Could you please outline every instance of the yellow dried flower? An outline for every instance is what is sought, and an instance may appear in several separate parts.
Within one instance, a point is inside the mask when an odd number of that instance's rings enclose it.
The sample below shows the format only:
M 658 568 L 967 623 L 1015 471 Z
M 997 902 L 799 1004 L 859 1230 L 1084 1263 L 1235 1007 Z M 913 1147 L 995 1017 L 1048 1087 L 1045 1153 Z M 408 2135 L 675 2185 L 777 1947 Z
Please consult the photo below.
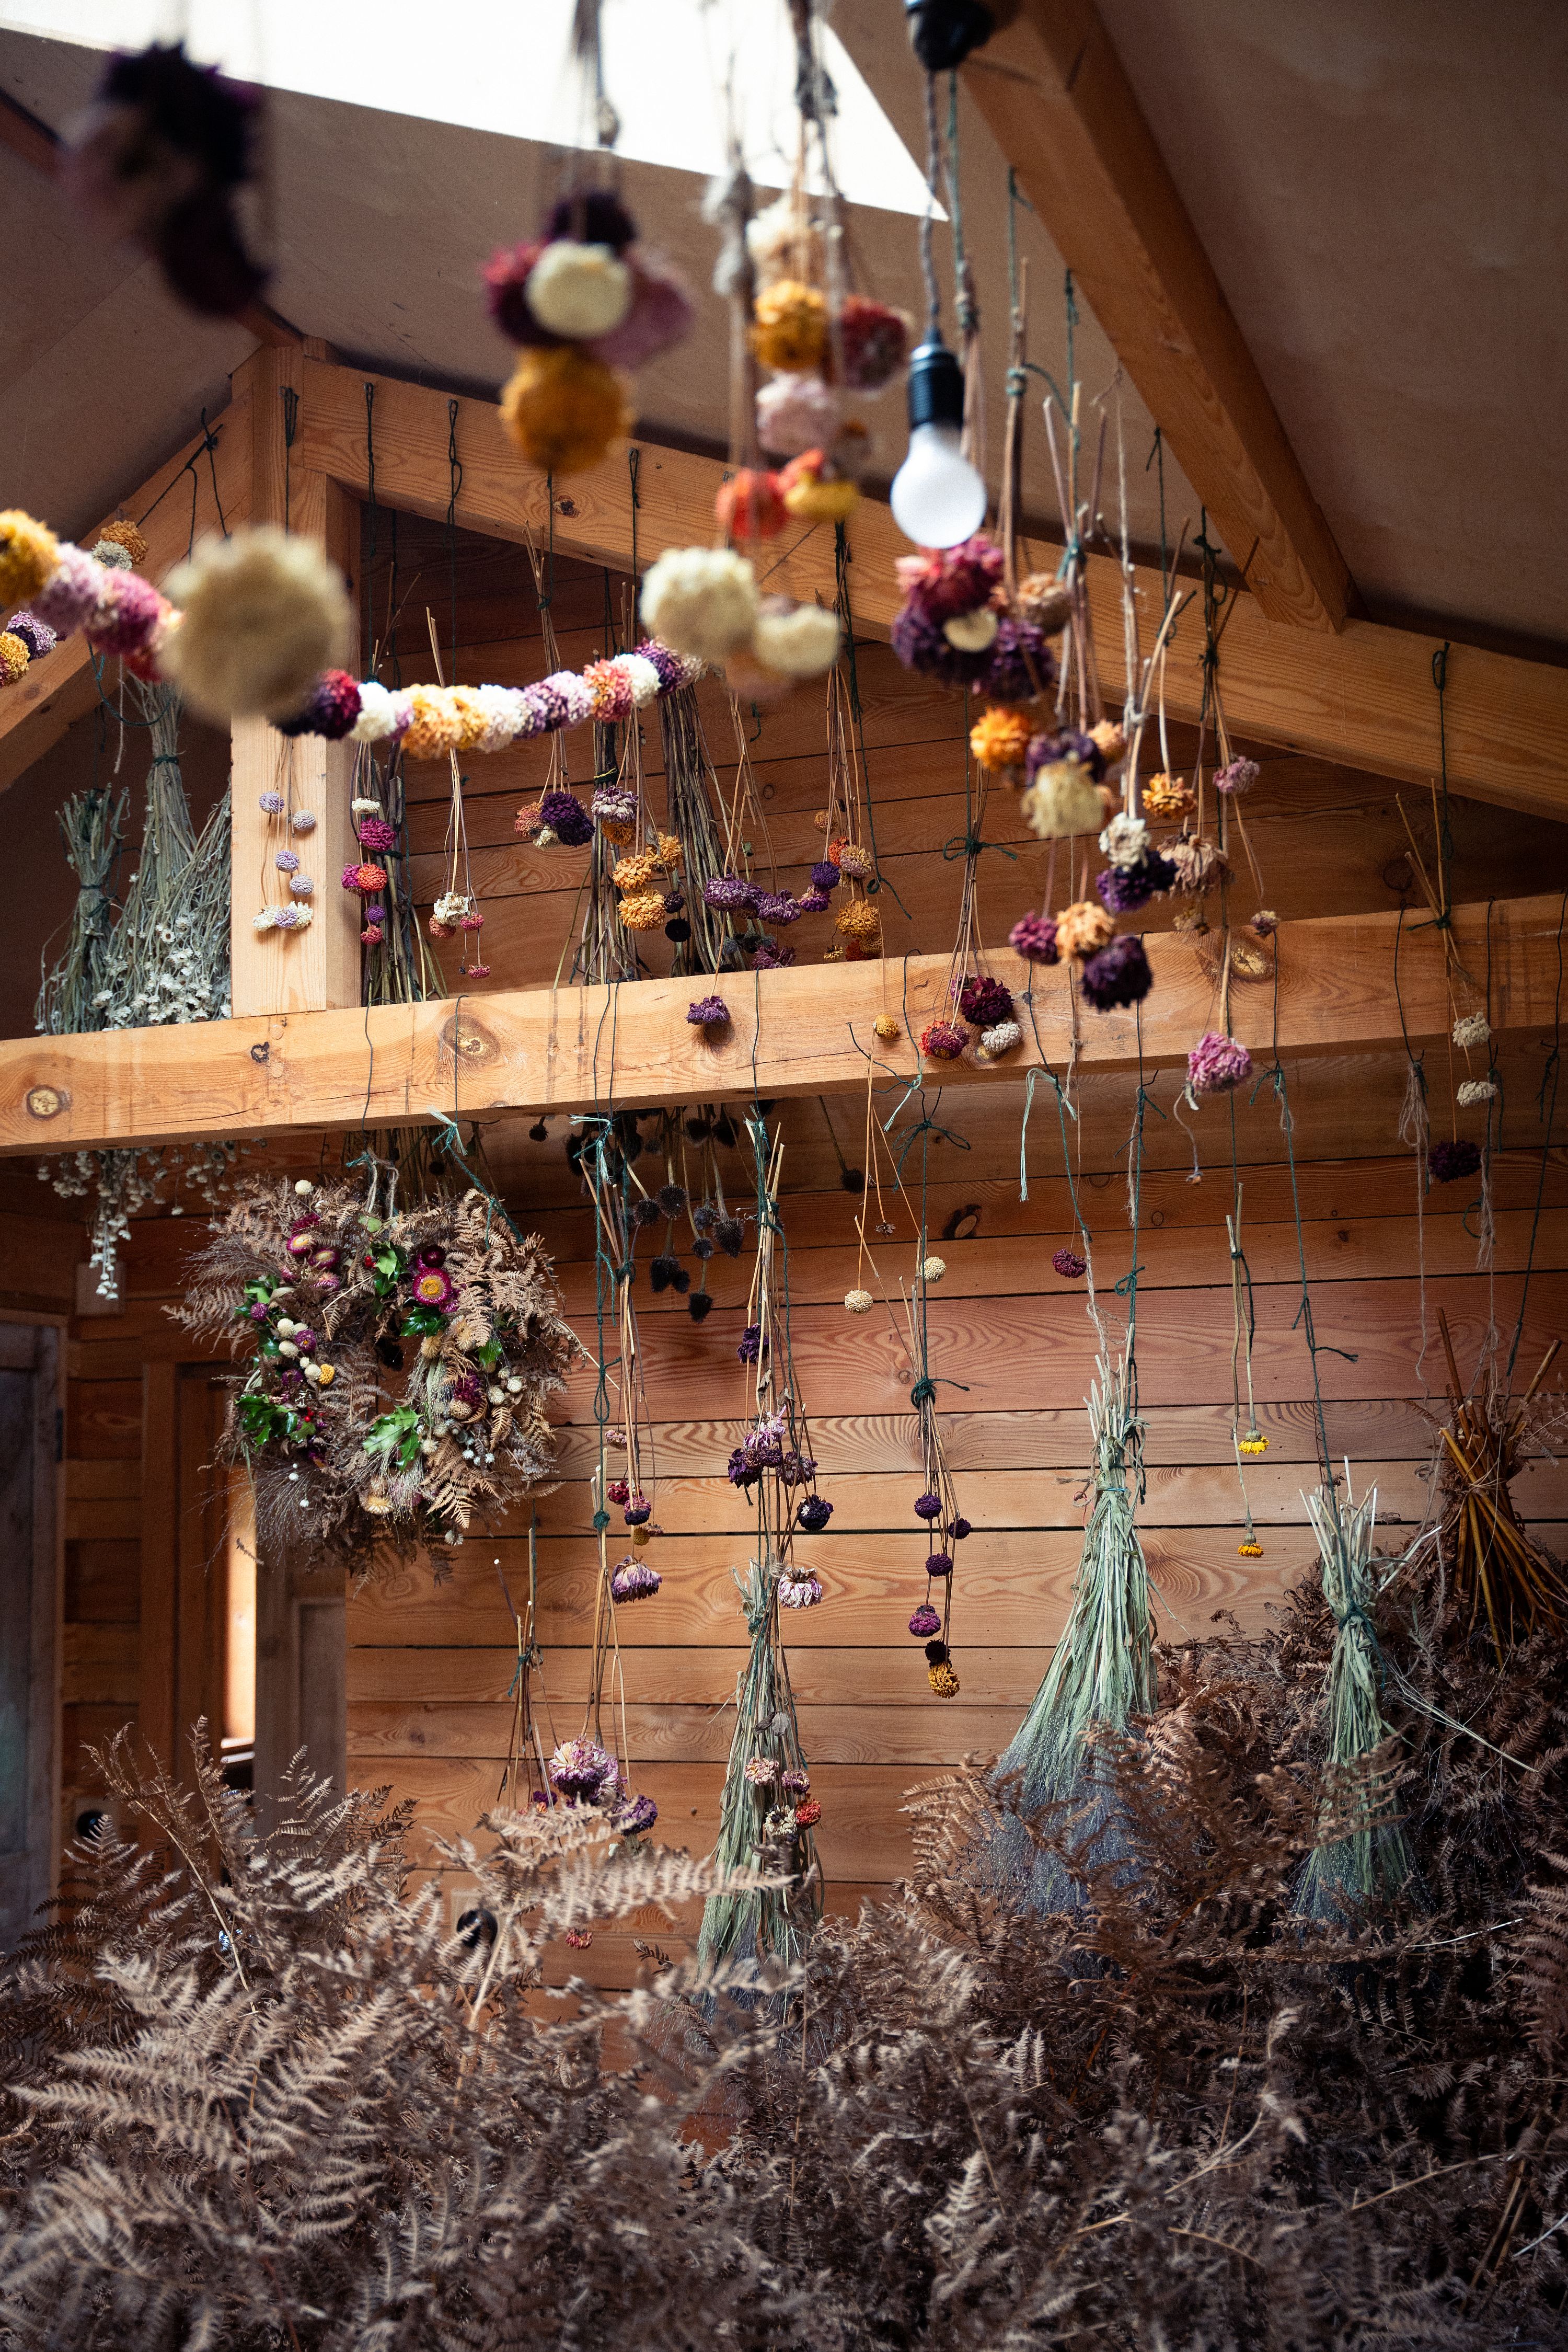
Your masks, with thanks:
M 403 758 L 415 761 L 439 758 L 458 748 L 463 727 L 452 698 L 453 689 L 439 687 L 419 686 L 411 690 L 412 714 L 410 725 L 402 739 Z
M 1262 1546 L 1255 1538 L 1243 1541 L 1238 1548 L 1239 1556 L 1244 1558 L 1262 1558 Z
M 978 764 L 989 772 L 1020 768 L 1034 728 L 1030 713 L 1015 706 L 996 706 L 984 710 L 970 731 L 970 751 Z
M 613 845 L 623 846 L 635 840 L 636 828 L 635 821 L 628 822 L 601 818 L 596 820 L 601 832 Z
M 865 899 L 851 899 L 841 908 L 835 919 L 835 928 L 845 939 L 868 944 L 880 936 L 880 917 L 874 906 Z
M 780 373 L 803 373 L 815 370 L 822 361 L 827 348 L 827 307 L 823 293 L 795 279 L 780 279 L 757 295 L 750 337 L 753 352 L 761 364 Z
M 1163 771 L 1150 777 L 1143 788 L 1142 800 L 1145 814 L 1160 820 L 1176 819 L 1191 812 L 1196 805 L 1195 795 L 1186 782 Z
M 664 894 L 657 890 L 634 893 L 622 898 L 619 909 L 621 919 L 625 928 L 635 932 L 652 931 L 662 927 L 666 919 Z
M 949 1661 L 941 1661 L 928 1667 L 928 1679 L 931 1690 L 938 1697 L 949 1697 L 958 1695 L 960 1688 L 959 1677 Z
M 667 874 L 673 874 L 682 870 L 684 864 L 684 846 L 679 838 L 674 835 L 661 833 L 656 835 L 656 855 L 659 866 Z
M 902 1034 L 900 1024 L 891 1016 L 886 1013 L 877 1016 L 873 1024 L 873 1031 L 877 1037 L 885 1042 L 895 1041 Z
M 1268 1450 L 1269 1439 L 1257 1427 L 1252 1427 L 1238 1440 L 1239 1451 L 1244 1454 L 1252 1455 L 1261 1455 Z
M 99 540 L 107 540 L 123 548 L 128 555 L 133 567 L 144 562 L 149 551 L 149 544 L 134 522 L 127 519 L 120 519 L 107 524 L 98 534 Z
M 454 721 L 459 731 L 455 748 L 461 753 L 476 749 L 489 728 L 489 716 L 481 706 L 479 690 L 472 686 L 454 686 L 447 690 L 451 699 Z
M 55 571 L 59 562 L 59 545 L 53 532 L 21 509 L 0 511 L 0 606 L 27 605 Z
M 29 647 L 24 639 L 11 631 L 0 632 L 0 688 L 17 682 L 25 673 L 30 662 Z
M 1120 723 L 1103 719 L 1089 730 L 1091 738 L 1100 751 L 1108 768 L 1112 767 L 1124 756 L 1125 749 L 1125 730 Z
M 1096 902 L 1082 901 L 1068 906 L 1057 919 L 1057 946 L 1059 956 L 1082 960 L 1105 946 L 1113 935 L 1115 928 L 1113 919 L 1104 908 Z
M 653 1530 L 647 1524 L 642 1524 L 630 1530 L 630 1544 L 634 1550 L 645 1549 L 653 1541 Z
M 643 893 L 658 877 L 660 867 L 658 859 L 653 852 L 643 851 L 632 856 L 619 860 L 614 867 L 612 877 L 616 887 L 624 894 Z

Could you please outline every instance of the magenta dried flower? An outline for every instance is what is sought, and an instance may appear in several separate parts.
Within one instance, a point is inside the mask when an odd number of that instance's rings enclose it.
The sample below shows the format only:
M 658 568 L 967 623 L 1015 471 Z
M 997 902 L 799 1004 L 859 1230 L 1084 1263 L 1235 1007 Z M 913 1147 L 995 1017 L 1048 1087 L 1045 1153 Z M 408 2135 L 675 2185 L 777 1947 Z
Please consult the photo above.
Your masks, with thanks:
M 624 1477 L 609 1481 L 605 1490 L 607 1501 L 619 1507 L 623 1506 L 630 1500 L 630 1485 Z
M 908 1628 L 911 1634 L 920 1639 L 925 1639 L 939 1633 L 942 1620 L 935 1608 L 928 1603 L 923 1602 L 915 1611 L 908 1622 Z
M 830 894 L 824 889 L 810 887 L 802 894 L 799 902 L 799 910 L 803 915 L 819 913 L 826 910 L 831 903 Z
M 383 853 L 395 849 L 398 840 L 398 828 L 385 818 L 367 815 L 361 820 L 358 830 L 358 840 L 366 852 Z
M 1215 772 L 1213 782 L 1217 792 L 1234 794 L 1247 792 L 1256 783 L 1260 773 L 1259 762 L 1239 756 Z
M 946 1060 L 955 1059 L 961 1055 L 968 1041 L 968 1033 L 962 1024 L 937 1020 L 927 1024 L 919 1036 L 920 1050 L 929 1058 Z
M 1125 933 L 1112 940 L 1107 945 L 1084 960 L 1080 971 L 1080 984 L 1084 997 L 1093 1008 L 1105 1011 L 1139 1003 L 1147 996 L 1153 984 L 1153 975 L 1141 938 Z
M 1073 761 L 1085 771 L 1092 782 L 1101 782 L 1104 772 L 1103 756 L 1092 736 L 1072 728 L 1065 728 L 1056 734 L 1041 733 L 1031 738 L 1027 748 L 1025 762 L 1026 774 L 1031 781 L 1040 768 L 1068 761 Z
M 798 1525 L 806 1532 L 819 1532 L 826 1528 L 832 1513 L 833 1505 L 824 1497 L 814 1495 L 806 1497 L 799 1506 L 796 1516 Z
M 1051 1263 L 1057 1273 L 1066 1279 L 1074 1280 L 1081 1278 L 1086 1271 L 1086 1261 L 1070 1247 L 1063 1247 L 1054 1252 Z
M 1009 934 L 1009 944 L 1019 955 L 1028 961 L 1053 966 L 1059 960 L 1056 922 L 1051 918 L 1030 911 L 1019 919 Z
M 747 1489 L 759 1482 L 762 1475 L 762 1466 L 754 1460 L 744 1448 L 737 1448 L 732 1451 L 726 1474 L 731 1483 L 741 1489 Z
M 691 1003 L 686 1018 L 689 1024 L 706 1031 L 728 1026 L 731 1018 L 728 1007 L 720 996 L 711 995 Z
M 1012 1016 L 1013 1003 L 1012 992 L 1001 982 L 988 975 L 974 975 L 963 981 L 958 1000 L 960 1012 L 967 1022 L 983 1030 L 993 1027 Z
M 942 1505 L 940 1496 L 934 1493 L 926 1492 L 916 1497 L 913 1507 L 918 1517 L 927 1521 L 936 1519 L 941 1516 Z
M 977 532 L 962 542 L 946 549 L 923 549 L 918 555 L 898 559 L 894 571 L 904 598 L 904 609 L 918 614 L 935 625 L 988 605 L 1005 572 L 1004 554 L 982 533 Z
M 1251 1056 L 1246 1048 L 1231 1037 L 1208 1031 L 1188 1055 L 1189 1085 L 1196 1094 L 1228 1093 L 1245 1082 L 1252 1071 Z
M 1438 1139 L 1430 1144 L 1428 1153 L 1428 1169 L 1432 1181 L 1442 1183 L 1471 1177 L 1478 1173 L 1481 1165 L 1481 1155 L 1479 1146 L 1468 1138 L 1452 1140 Z
M 737 1359 L 744 1363 L 757 1363 L 768 1350 L 768 1342 L 763 1334 L 760 1324 L 751 1324 L 745 1328 L 737 1349 Z

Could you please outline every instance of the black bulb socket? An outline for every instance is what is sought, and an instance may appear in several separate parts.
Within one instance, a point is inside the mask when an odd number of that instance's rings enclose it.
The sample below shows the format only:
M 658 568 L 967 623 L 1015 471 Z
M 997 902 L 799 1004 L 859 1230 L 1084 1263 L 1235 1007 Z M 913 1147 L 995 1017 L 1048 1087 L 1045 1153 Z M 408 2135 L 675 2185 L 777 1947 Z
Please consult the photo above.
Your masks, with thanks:
M 985 0 L 905 0 L 905 11 L 911 44 L 921 65 L 930 73 L 947 71 L 960 67 L 973 51 L 988 40 L 996 29 L 1000 11 Z
M 911 431 L 926 425 L 959 428 L 963 425 L 965 388 L 963 371 L 955 354 L 936 337 L 919 345 L 911 355 L 908 370 L 908 421 Z

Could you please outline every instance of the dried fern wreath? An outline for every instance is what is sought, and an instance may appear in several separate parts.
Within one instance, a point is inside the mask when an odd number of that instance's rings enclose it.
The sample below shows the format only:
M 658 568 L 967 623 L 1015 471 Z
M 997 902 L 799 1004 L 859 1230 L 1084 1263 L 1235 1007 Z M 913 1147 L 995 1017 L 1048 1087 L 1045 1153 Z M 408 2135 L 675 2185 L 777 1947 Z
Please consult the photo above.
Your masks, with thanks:
M 255 1488 L 258 1543 L 263 1549 L 323 1551 L 366 1573 L 377 1554 L 404 1557 L 423 1544 L 438 1561 L 462 1541 L 476 1509 L 507 1509 L 548 1477 L 554 1455 L 544 1405 L 561 1387 L 570 1339 L 549 1263 L 537 1239 L 518 1237 L 480 1192 L 381 1217 L 363 1193 L 347 1185 L 257 1180 L 245 1186 L 189 1268 L 187 1300 L 171 1312 L 193 1334 L 225 1338 L 247 1367 L 230 1405 L 221 1448 L 224 1460 L 246 1463 Z

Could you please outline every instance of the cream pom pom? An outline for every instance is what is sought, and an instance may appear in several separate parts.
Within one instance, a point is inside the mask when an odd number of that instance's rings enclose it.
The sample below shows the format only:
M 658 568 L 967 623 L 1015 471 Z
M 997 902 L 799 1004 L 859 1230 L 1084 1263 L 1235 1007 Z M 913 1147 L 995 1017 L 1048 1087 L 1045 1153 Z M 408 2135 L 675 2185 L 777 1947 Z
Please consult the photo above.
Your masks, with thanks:
M 1455 1021 L 1452 1031 L 1453 1043 L 1463 1048 L 1478 1047 L 1488 1043 L 1491 1035 L 1490 1024 L 1484 1014 L 1459 1015 Z
M 1072 760 L 1063 760 L 1038 769 L 1033 785 L 1023 794 L 1019 806 L 1030 829 L 1040 838 L 1063 838 L 1094 832 L 1103 822 L 1105 808 L 1100 793 L 1083 767 Z
M 164 590 L 182 614 L 159 648 L 161 667 L 199 714 L 219 723 L 246 715 L 287 716 L 298 710 L 321 671 L 339 666 L 349 641 L 352 614 L 342 577 L 314 544 L 267 524 L 240 529 L 226 540 L 210 542 L 170 576 Z
M 862 1315 L 871 1311 L 873 1304 L 872 1294 L 862 1288 L 855 1287 L 846 1293 L 843 1303 L 846 1309 L 852 1315 Z
M 825 674 L 837 657 L 840 633 L 837 614 L 817 604 L 800 604 L 780 610 L 763 610 L 758 620 L 751 641 L 753 654 L 768 669 L 791 678 L 809 678 Z
M 1495 1083 L 1489 1079 L 1461 1081 L 1456 1090 L 1456 1103 L 1459 1108 L 1469 1108 L 1496 1098 L 1499 1090 Z
M 632 272 L 608 246 L 561 239 L 547 245 L 528 277 L 524 291 L 529 311 L 548 332 L 572 339 L 601 336 L 619 327 L 626 318 L 632 296 Z
M 350 732 L 351 740 L 361 742 L 371 742 L 383 740 L 392 733 L 395 723 L 393 698 L 390 690 L 377 681 L 366 680 L 360 683 L 361 705 L 359 714 Z
M 1112 866 L 1122 868 L 1134 867 L 1141 862 L 1149 846 L 1147 828 L 1144 820 L 1119 811 L 1099 836 L 1099 846 Z
M 750 639 L 758 619 L 758 597 L 752 564 L 730 550 L 670 549 L 653 564 L 643 583 L 640 609 L 650 633 L 676 653 L 717 663 Z
M 947 1271 L 946 1262 L 938 1256 L 932 1255 L 925 1258 L 922 1263 L 920 1270 L 922 1280 L 928 1285 L 938 1283 Z
M 817 284 L 824 274 L 824 255 L 821 227 L 805 216 L 795 196 L 788 192 L 757 214 L 747 224 L 746 241 L 759 290 L 783 279 L 796 278 Z

